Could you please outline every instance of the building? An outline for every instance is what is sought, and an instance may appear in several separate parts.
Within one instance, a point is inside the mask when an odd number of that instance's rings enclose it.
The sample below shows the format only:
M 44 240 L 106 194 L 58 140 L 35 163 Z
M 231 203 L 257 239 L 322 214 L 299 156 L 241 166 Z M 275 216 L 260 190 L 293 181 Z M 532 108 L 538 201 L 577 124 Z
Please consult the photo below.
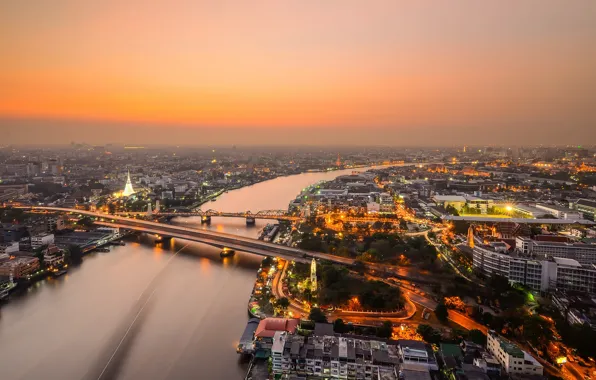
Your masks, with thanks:
M 58 269 L 63 267 L 65 263 L 64 262 L 64 256 L 63 251 L 56 246 L 52 244 L 52 245 L 48 246 L 44 253 L 44 264 L 47 269 L 51 271 L 58 271 Z
M 44 233 L 31 237 L 31 248 L 34 250 L 38 249 L 44 246 L 47 246 L 54 243 L 54 235 L 52 234 L 47 233 Z
M 123 191 L 122 195 L 125 196 L 129 196 L 135 193 L 134 189 L 133 189 L 130 176 L 130 172 L 128 172 L 127 175 L 127 180 L 124 191 Z
M 382 213 L 394 213 L 395 211 L 395 203 L 392 196 L 390 194 L 382 193 L 379 197 L 379 212 Z
M 0 263 L 0 276 L 10 277 L 11 276 L 16 279 L 23 278 L 36 272 L 40 267 L 39 261 L 36 257 L 28 256 L 20 256 L 18 257 L 14 257 L 8 260 L 4 261 Z
M 423 342 L 411 340 L 398 340 L 398 353 L 401 364 L 402 363 L 419 366 L 427 369 L 428 370 L 438 370 L 437 362 L 434 354 L 432 348 Z
M 25 225 L 13 224 L 3 224 L 1 230 L 4 243 L 5 242 L 19 241 L 28 235 L 27 227 Z
M 47 232 L 51 232 L 58 231 L 62 230 L 66 228 L 66 219 L 64 216 L 60 215 L 61 216 L 49 216 L 47 219 Z
M 545 292 L 556 291 L 575 291 L 596 294 L 596 264 L 581 265 L 577 260 L 561 257 L 552 257 L 539 259 L 530 257 L 524 257 L 497 250 L 493 246 L 477 245 L 473 249 L 473 267 L 484 274 L 490 276 L 496 274 L 506 277 L 510 282 L 523 284 L 533 290 Z
M 475 358 L 474 357 L 473 364 L 482 369 L 487 375 L 497 377 L 501 376 L 501 366 L 498 360 L 496 359 L 490 354 L 486 352 L 482 352 L 481 357 Z
M 565 219 L 578 220 L 583 218 L 583 216 L 580 212 L 576 212 L 568 208 L 552 205 L 540 204 L 536 204 L 535 208 L 542 210 L 549 214 L 561 219 Z
M 0 243 L 0 254 L 8 254 L 19 251 L 19 242 L 10 242 L 6 243 Z
M 543 374 L 543 366 L 529 354 L 521 349 L 513 343 L 501 337 L 491 330 L 487 336 L 487 349 L 499 362 L 507 374 L 535 375 L 542 376 Z
M 567 258 L 575 260 L 584 265 L 588 265 L 596 263 L 596 244 L 570 243 L 554 241 L 525 240 L 521 239 L 518 239 L 521 243 L 522 252 L 540 260 L 544 260 L 556 257 Z
M 526 205 L 517 204 L 512 206 L 512 211 L 516 213 L 520 214 L 527 218 L 535 219 L 549 213 L 544 210 L 540 209 Z
M 454 195 L 433 195 L 432 200 L 439 206 L 446 208 L 450 206 L 455 208 L 459 213 L 466 203 L 466 198 L 462 196 Z
M 486 275 L 491 275 L 495 274 L 507 277 L 509 277 L 511 255 L 497 251 L 494 247 L 486 245 L 475 245 L 473 249 L 473 267 Z
M 344 337 L 330 336 L 332 335 L 306 337 L 279 331 L 274 334 L 271 352 L 273 373 L 277 375 L 281 374 L 302 376 L 314 379 L 339 379 L 398 380 L 397 368 L 399 360 L 397 347 L 382 341 Z
M 596 217 L 596 201 L 585 199 L 579 199 L 574 205 L 574 209 L 583 214 L 584 218 L 592 220 L 596 220 L 595 215 Z

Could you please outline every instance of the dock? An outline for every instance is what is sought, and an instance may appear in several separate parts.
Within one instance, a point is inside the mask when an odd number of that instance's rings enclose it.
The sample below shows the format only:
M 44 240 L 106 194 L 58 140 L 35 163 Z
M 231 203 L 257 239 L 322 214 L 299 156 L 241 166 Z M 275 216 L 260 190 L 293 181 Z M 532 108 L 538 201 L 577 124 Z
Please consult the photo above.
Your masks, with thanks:
M 247 323 L 247 325 L 243 333 L 239 343 L 237 347 L 237 353 L 241 354 L 245 354 L 249 355 L 254 353 L 255 348 L 254 343 L 254 334 L 261 320 L 257 318 L 251 318 Z

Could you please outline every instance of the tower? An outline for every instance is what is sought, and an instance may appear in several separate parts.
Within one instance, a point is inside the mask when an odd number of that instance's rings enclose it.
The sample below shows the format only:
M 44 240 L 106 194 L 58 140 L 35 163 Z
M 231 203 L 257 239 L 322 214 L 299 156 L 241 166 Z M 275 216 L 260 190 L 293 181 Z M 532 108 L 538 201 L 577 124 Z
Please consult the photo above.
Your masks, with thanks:
M 155 213 L 159 213 L 160 211 L 160 200 L 158 199 L 156 200 Z
M 147 217 L 151 217 L 152 215 L 152 206 L 151 202 L 149 202 L 147 208 Z
M 475 245 L 474 240 L 474 232 L 473 225 L 470 225 L 470 226 L 468 230 L 467 241 L 468 239 L 468 248 L 469 246 L 472 250 L 473 249 Z
M 316 266 L 316 262 L 314 258 L 313 258 L 311 262 L 311 279 L 310 277 L 311 283 L 311 292 L 314 293 L 317 291 L 317 285 Z
M 341 166 L 340 154 L 338 153 L 336 162 L 336 166 L 339 167 Z
M 130 175 L 130 173 L 128 170 L 127 180 L 124 191 L 123 191 L 122 195 L 125 196 L 129 196 L 133 194 L 134 194 L 134 190 L 132 186 Z

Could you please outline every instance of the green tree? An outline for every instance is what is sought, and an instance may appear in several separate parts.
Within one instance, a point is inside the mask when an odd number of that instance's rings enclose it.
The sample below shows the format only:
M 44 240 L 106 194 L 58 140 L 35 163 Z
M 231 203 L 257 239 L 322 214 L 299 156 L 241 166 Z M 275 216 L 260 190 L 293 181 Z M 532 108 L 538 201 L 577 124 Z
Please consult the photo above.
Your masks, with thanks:
M 262 261 L 262 267 L 268 267 L 273 263 L 273 259 L 271 257 L 267 256 Z
M 475 343 L 480 345 L 485 346 L 487 341 L 487 337 L 482 331 L 475 329 L 471 330 L 470 330 L 468 335 L 468 339 Z
M 442 302 L 440 303 L 439 303 L 434 311 L 437 318 L 442 322 L 446 322 L 448 318 L 448 310 L 444 303 Z
M 344 333 L 348 331 L 348 327 L 341 318 L 339 318 L 335 320 L 333 324 L 334 332 L 337 333 Z
M 366 268 L 364 263 L 360 260 L 355 260 L 352 266 L 352 269 L 357 272 L 359 273 L 363 273 L 365 269 Z
M 86 216 L 78 220 L 77 224 L 81 226 L 87 227 L 91 227 L 92 226 L 94 222 L 93 221 L 90 217 Z
M 382 326 L 377 329 L 377 336 L 380 337 L 385 338 L 389 338 L 392 336 L 393 328 L 391 321 L 384 321 L 382 325 Z
M 286 297 L 281 297 L 281 298 L 277 300 L 277 306 L 281 307 L 284 311 L 285 310 L 289 307 L 290 303 L 289 299 Z
M 65 252 L 65 260 L 70 264 L 77 265 L 81 263 L 82 262 L 83 252 L 80 246 L 76 245 L 69 245 Z
M 439 343 L 441 339 L 441 336 L 439 332 L 431 327 L 431 326 L 424 324 L 420 324 L 416 330 L 419 335 L 423 338 L 423 340 L 429 343 Z
M 309 319 L 314 322 L 319 322 L 324 323 L 328 322 L 326 316 L 320 308 L 316 308 L 312 308 L 309 314 Z

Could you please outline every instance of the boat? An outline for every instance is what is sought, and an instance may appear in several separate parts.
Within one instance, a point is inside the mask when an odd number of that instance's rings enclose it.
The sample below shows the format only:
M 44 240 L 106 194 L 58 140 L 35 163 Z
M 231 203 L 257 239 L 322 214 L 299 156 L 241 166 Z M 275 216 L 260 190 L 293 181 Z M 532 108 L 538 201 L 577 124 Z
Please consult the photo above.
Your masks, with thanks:
M 17 283 L 16 283 L 11 280 L 12 281 L 3 284 L 0 288 L 0 300 L 4 300 L 8 298 L 11 292 L 17 287 Z
M 235 254 L 235 250 L 228 248 L 223 248 L 221 252 L 220 251 L 220 256 L 222 257 L 226 257 L 231 256 Z
M 53 277 L 59 277 L 67 273 L 68 271 L 65 269 L 61 269 L 63 270 L 57 270 L 59 271 L 52 272 Z

